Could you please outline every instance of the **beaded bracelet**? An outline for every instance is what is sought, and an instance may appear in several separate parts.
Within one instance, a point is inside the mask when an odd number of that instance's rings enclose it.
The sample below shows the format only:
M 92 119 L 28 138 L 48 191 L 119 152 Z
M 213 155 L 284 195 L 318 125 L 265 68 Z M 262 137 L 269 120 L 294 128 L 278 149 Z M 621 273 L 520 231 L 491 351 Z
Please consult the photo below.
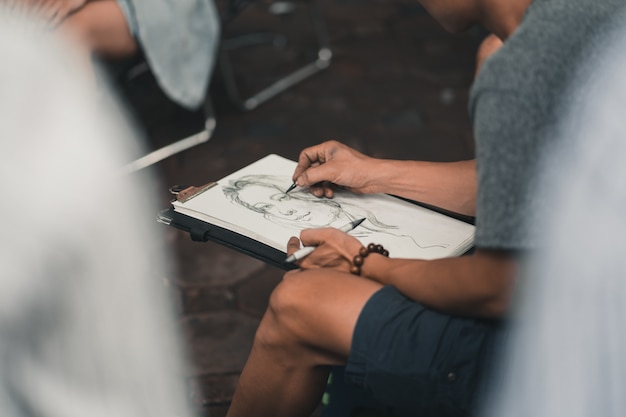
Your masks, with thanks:
M 370 243 L 367 247 L 360 247 L 358 255 L 354 256 L 352 262 L 353 264 L 350 268 L 350 273 L 357 275 L 361 275 L 361 267 L 363 264 L 366 257 L 371 253 L 377 253 L 387 257 L 389 256 L 389 252 L 382 246 L 383 245 Z

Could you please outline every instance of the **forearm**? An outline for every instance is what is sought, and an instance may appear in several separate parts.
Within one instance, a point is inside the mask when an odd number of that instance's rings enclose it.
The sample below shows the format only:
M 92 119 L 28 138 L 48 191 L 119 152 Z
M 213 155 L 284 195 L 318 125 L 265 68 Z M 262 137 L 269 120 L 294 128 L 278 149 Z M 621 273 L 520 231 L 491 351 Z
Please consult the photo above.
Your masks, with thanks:
M 507 253 L 492 251 L 478 251 L 475 255 L 429 261 L 394 259 L 375 254 L 368 256 L 362 268 L 362 275 L 387 285 L 392 285 L 408 297 L 430 307 L 447 313 L 490 318 L 501 317 L 507 310 L 517 268 L 516 262 Z
M 471 216 L 475 215 L 476 177 L 476 168 L 474 160 L 454 162 L 436 162 L 385 160 L 376 160 L 375 167 L 369 171 L 373 174 L 369 180 L 371 184 L 368 188 L 374 192 L 388 193 L 435 206 L 461 214 Z

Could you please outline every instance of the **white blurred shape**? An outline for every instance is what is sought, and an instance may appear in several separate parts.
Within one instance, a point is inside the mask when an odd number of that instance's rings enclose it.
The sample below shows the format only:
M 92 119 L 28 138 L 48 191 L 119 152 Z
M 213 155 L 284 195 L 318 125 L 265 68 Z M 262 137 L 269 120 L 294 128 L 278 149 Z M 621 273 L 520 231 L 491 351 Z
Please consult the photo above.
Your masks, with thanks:
M 119 174 L 137 140 L 118 111 L 97 100 L 88 74 L 83 72 L 70 47 L 50 33 L 40 31 L 36 22 L 0 10 L 0 181 L 3 199 L 0 209 L 0 384 L 0 416 L 5 417 L 41 416 L 46 417 L 187 417 L 192 415 L 185 391 L 185 360 L 170 300 L 161 279 L 168 274 L 168 262 L 157 243 L 161 242 L 154 217 L 155 212 L 146 177 L 126 177 Z

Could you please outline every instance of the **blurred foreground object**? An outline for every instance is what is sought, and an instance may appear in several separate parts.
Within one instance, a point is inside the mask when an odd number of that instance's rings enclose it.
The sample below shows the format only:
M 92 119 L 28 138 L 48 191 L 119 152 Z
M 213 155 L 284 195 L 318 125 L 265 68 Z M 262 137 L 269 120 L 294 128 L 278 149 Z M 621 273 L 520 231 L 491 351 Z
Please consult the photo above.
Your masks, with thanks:
M 622 28 L 617 36 L 614 32 L 606 37 L 604 47 L 588 59 L 589 65 L 572 89 L 575 96 L 583 96 L 574 102 L 563 127 L 563 138 L 569 138 L 567 147 L 557 147 L 549 157 L 553 164 L 545 167 L 546 200 L 543 224 L 530 225 L 544 231 L 546 246 L 530 260 L 520 282 L 520 288 L 512 318 L 512 333 L 508 342 L 502 369 L 484 415 L 490 417 L 552 417 L 559 416 L 578 417 L 589 416 L 620 417 L 626 415 L 626 334 L 624 330 L 626 315 L 626 167 L 624 160 L 626 153 L 626 80 L 623 75 L 626 71 L 626 57 L 623 53 L 626 32 Z M 626 21 L 620 16 L 617 26 L 623 28 Z
M 185 363 L 171 304 L 160 277 L 168 273 L 168 264 L 155 242 L 160 242 L 153 217 L 152 200 L 144 177 L 126 177 L 118 174 L 135 139 L 121 117 L 105 110 L 102 101 L 93 99 L 88 75 L 79 71 L 79 60 L 50 33 L 42 33 L 23 15 L 16 20 L 0 9 L 0 139 L 0 181 L 5 199 L 0 210 L 2 221 L 2 240 L 0 254 L 0 415 L 4 417 L 43 416 L 85 417 L 100 416 L 131 417 L 191 417 L 184 390 Z

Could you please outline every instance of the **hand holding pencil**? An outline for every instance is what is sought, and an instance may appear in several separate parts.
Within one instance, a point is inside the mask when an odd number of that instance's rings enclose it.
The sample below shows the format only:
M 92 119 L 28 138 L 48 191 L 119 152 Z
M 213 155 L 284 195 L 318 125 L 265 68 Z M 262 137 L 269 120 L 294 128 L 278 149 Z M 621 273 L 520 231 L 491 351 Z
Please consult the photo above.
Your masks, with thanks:
M 293 190 L 296 186 L 303 187 L 309 187 L 311 193 L 318 197 L 332 198 L 334 194 L 332 186 L 340 186 L 358 194 L 368 194 L 376 191 L 372 189 L 372 179 L 376 172 L 377 160 L 361 153 L 337 141 L 329 141 L 304 149 L 300 154 L 297 166 L 292 176 L 293 182 L 292 186 L 288 188 L 286 192 Z
M 317 246 L 306 246 L 294 252 L 286 258 L 285 262 L 291 263 L 302 259 L 307 256 L 315 250 Z M 357 220 L 352 221 L 341 227 L 336 230 L 338 230 L 346 233 L 352 230 L 362 223 L 366 218 L 362 218 Z

